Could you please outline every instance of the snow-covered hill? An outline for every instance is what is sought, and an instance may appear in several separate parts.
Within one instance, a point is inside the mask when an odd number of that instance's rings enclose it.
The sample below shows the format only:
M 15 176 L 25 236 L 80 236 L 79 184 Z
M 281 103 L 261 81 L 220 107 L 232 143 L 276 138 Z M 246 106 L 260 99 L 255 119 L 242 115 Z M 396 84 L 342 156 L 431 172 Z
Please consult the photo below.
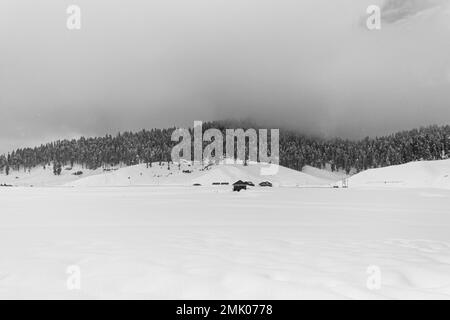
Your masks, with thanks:
M 91 170 L 85 169 L 78 165 L 74 165 L 74 167 L 67 166 L 63 167 L 60 175 L 56 176 L 53 172 L 52 166 L 41 167 L 41 166 L 28 170 L 24 170 L 22 169 L 18 171 L 11 170 L 8 176 L 4 172 L 0 173 L 0 184 L 3 184 L 17 186 L 25 186 L 27 187 L 34 186 L 38 187 L 43 186 L 58 186 L 93 175 L 101 174 L 104 172 L 102 168 Z M 78 172 L 83 174 L 75 175 Z
M 355 175 L 350 178 L 348 182 L 350 188 L 357 187 L 396 187 L 419 188 L 431 188 L 450 189 L 450 159 L 446 160 L 410 162 L 406 164 L 374 169 L 370 169 Z
M 264 165 L 258 164 L 252 164 L 247 166 L 237 165 L 232 165 L 215 166 L 208 172 L 193 180 L 194 183 L 198 183 L 204 185 L 210 185 L 214 183 L 232 183 L 238 180 L 249 181 L 258 184 L 264 181 L 269 181 L 275 186 L 320 186 L 329 185 L 330 181 L 281 166 L 279 166 L 277 174 L 271 175 L 262 175 L 261 171 Z
M 269 167 L 265 164 L 255 163 L 245 166 L 241 164 L 230 165 L 226 164 L 205 166 L 185 164 L 181 165 L 155 162 L 149 167 L 145 164 L 105 169 L 101 168 L 94 170 L 89 170 L 76 165 L 72 168 L 65 166 L 59 176 L 53 174 L 52 166 L 34 168 L 30 170 L 11 171 L 7 177 L 4 173 L 0 173 L 0 184 L 4 184 L 16 186 L 119 186 L 172 185 L 190 186 L 197 184 L 208 186 L 219 183 L 226 183 L 230 185 L 238 180 L 251 181 L 256 185 L 263 181 L 269 181 L 275 186 L 320 186 L 329 185 L 339 179 L 338 176 L 327 171 L 308 167 L 304 173 L 281 166 L 275 175 L 261 175 L 262 169 Z M 74 173 L 82 171 L 81 176 Z
M 333 172 L 306 166 L 302 172 L 279 166 L 278 172 L 274 175 L 262 175 L 260 171 L 268 166 L 264 164 L 252 164 L 245 166 L 240 164 L 232 165 L 212 165 L 205 167 L 198 165 L 183 164 L 181 165 L 155 162 L 149 167 L 143 164 L 133 166 L 104 169 L 89 170 L 76 165 L 72 168 L 64 167 L 60 176 L 54 176 L 51 165 L 46 168 L 40 167 L 25 171 L 11 171 L 7 177 L 4 173 L 0 173 L 0 184 L 4 184 L 16 186 L 80 186 L 84 187 L 93 186 L 147 186 L 166 185 L 191 186 L 196 183 L 206 187 L 219 184 L 226 184 L 230 185 L 238 180 L 251 181 L 256 185 L 263 181 L 270 181 L 274 186 L 307 187 L 341 185 L 345 174 L 340 172 Z M 406 164 L 367 170 L 348 178 L 348 184 L 349 188 L 368 187 L 395 187 L 418 188 L 433 188 L 450 189 L 450 160 L 410 162 Z M 82 170 L 82 175 L 73 174 Z
M 342 180 L 347 177 L 346 173 L 343 171 L 336 171 L 332 172 L 328 165 L 326 170 L 320 169 L 310 166 L 307 165 L 303 167 L 302 172 L 309 175 L 328 181 L 330 182 L 328 183 L 334 183 Z
M 149 166 L 148 168 L 146 164 L 141 164 L 120 168 L 119 169 L 91 176 L 64 184 L 67 186 L 128 186 L 132 185 L 136 186 L 153 185 L 191 185 L 191 179 L 203 173 L 201 166 L 193 167 L 189 165 L 183 165 L 179 167 L 175 164 L 168 164 L 166 161 L 160 164 L 156 162 Z
M 329 180 L 310 175 L 280 166 L 278 172 L 273 175 L 261 175 L 261 169 L 268 166 L 261 164 L 252 164 L 245 166 L 240 164 L 232 165 L 212 165 L 207 167 L 197 166 L 183 165 L 179 167 L 175 164 L 170 165 L 166 163 L 159 164 L 155 163 L 149 168 L 144 164 L 121 168 L 115 171 L 94 175 L 74 181 L 66 183 L 67 186 L 127 186 L 132 185 L 136 186 L 151 185 L 178 185 L 189 186 L 195 184 L 199 184 L 203 186 L 210 186 L 221 183 L 230 185 L 238 180 L 251 181 L 256 185 L 264 181 L 269 181 L 275 186 L 326 186 L 330 184 Z

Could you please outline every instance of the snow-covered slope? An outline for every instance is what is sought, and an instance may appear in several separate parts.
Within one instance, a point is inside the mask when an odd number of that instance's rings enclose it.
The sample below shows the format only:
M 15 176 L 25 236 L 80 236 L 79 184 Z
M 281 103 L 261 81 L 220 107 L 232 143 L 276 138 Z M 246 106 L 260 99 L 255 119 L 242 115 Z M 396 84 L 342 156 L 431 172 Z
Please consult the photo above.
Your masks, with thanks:
M 433 188 L 450 189 L 450 159 L 446 160 L 410 162 L 406 164 L 367 170 L 353 176 L 349 179 L 349 187 L 370 187 L 374 186 L 379 187 L 397 187 L 420 188 Z
M 210 185 L 214 183 L 218 183 L 227 182 L 231 184 L 239 180 L 250 181 L 256 185 L 264 181 L 269 181 L 275 186 L 321 186 L 330 184 L 329 180 L 323 179 L 281 166 L 278 167 L 278 171 L 273 175 L 262 175 L 261 170 L 266 165 L 256 164 L 252 164 L 247 166 L 237 165 L 223 165 L 215 166 L 208 172 L 193 180 L 194 183 L 198 183 L 202 185 Z
M 4 172 L 0 173 L 0 184 L 4 184 L 16 186 L 58 186 L 93 175 L 100 174 L 104 171 L 102 168 L 95 170 L 88 170 L 78 165 L 74 165 L 73 169 L 68 166 L 63 167 L 60 175 L 58 176 L 54 175 L 52 166 L 41 167 L 37 167 L 30 170 L 21 170 L 17 171 L 11 170 L 8 176 Z M 74 175 L 74 173 L 78 172 L 81 171 L 82 175 Z
M 137 186 L 142 185 L 188 185 L 199 184 L 203 186 L 209 186 L 219 183 L 225 183 L 232 184 L 238 180 L 251 181 L 256 185 L 263 181 L 269 181 L 275 186 L 318 186 L 329 185 L 330 181 L 326 179 L 319 178 L 294 170 L 279 166 L 278 172 L 273 175 L 261 175 L 261 169 L 268 166 L 261 164 L 251 164 L 247 166 L 238 164 L 234 165 L 214 165 L 204 168 L 200 166 L 190 166 L 184 165 L 179 167 L 175 164 L 171 166 L 163 162 L 161 166 L 155 162 L 151 167 L 147 168 L 145 164 L 138 165 L 122 168 L 116 171 L 94 175 L 89 177 L 67 183 L 68 186 L 126 186 L 133 185 Z
M 269 181 L 275 186 L 319 186 L 328 185 L 337 180 L 329 177 L 319 169 L 309 170 L 312 174 L 305 173 L 279 166 L 278 172 L 273 175 L 261 175 L 262 169 L 267 168 L 267 164 L 254 163 L 247 166 L 240 164 L 231 165 L 227 164 L 205 166 L 186 164 L 181 165 L 155 162 L 149 167 L 145 164 L 123 167 L 117 167 L 106 170 L 102 168 L 94 170 L 89 170 L 76 165 L 72 168 L 65 166 L 59 176 L 54 175 L 52 166 L 34 168 L 30 170 L 11 171 L 7 177 L 4 173 L 0 173 L 0 184 L 4 184 L 16 186 L 119 186 L 172 185 L 190 186 L 194 184 L 200 184 L 204 186 L 210 186 L 217 183 L 225 183 L 232 184 L 238 180 L 251 181 L 256 185 L 263 181 Z M 82 175 L 74 175 L 77 171 L 82 171 Z
M 91 176 L 64 184 L 67 186 L 128 186 L 132 185 L 136 186 L 153 185 L 191 185 L 191 181 L 193 177 L 196 177 L 203 173 L 202 168 L 200 167 L 193 167 L 189 165 L 180 166 L 164 162 L 160 164 L 156 162 L 147 168 L 146 164 L 141 164 L 125 167 L 112 171 Z
M 301 172 L 281 166 L 276 174 L 267 176 L 261 174 L 261 170 L 268 165 L 258 163 L 245 166 L 240 164 L 232 165 L 212 165 L 207 167 L 184 164 L 180 165 L 154 162 L 149 168 L 144 164 L 119 168 L 114 168 L 106 171 L 102 168 L 94 170 L 89 170 L 76 165 L 72 168 L 64 167 L 60 176 L 54 176 L 51 165 L 46 168 L 40 167 L 25 171 L 11 171 L 7 177 L 4 173 L 0 173 L 0 184 L 4 184 L 16 186 L 124 186 L 169 185 L 190 186 L 194 184 L 205 186 L 221 183 L 231 184 L 238 180 L 251 181 L 256 185 L 263 181 L 269 181 L 275 186 L 289 186 L 306 187 L 340 185 L 344 175 L 340 173 L 332 172 L 307 166 Z M 366 187 L 393 187 L 450 189 L 450 159 L 448 160 L 410 162 L 406 164 L 374 169 L 370 169 L 355 175 L 348 179 L 349 188 Z M 73 175 L 78 171 L 82 171 L 83 175 Z
M 333 172 L 330 170 L 319 169 L 311 166 L 305 166 L 302 170 L 303 173 L 328 181 L 330 183 L 334 183 L 343 180 L 347 175 L 342 171 L 337 171 Z

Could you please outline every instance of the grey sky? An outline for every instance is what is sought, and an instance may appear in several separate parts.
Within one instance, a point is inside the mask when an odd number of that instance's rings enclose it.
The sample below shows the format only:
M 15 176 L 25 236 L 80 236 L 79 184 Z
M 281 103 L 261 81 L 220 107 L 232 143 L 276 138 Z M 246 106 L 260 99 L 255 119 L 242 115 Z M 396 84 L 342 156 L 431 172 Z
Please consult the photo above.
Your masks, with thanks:
M 0 8 L 0 152 L 61 138 L 83 135 L 102 135 L 119 131 L 176 125 L 192 125 L 194 119 L 203 120 L 248 117 L 266 121 L 278 126 L 286 125 L 309 133 L 350 137 L 379 134 L 423 125 L 450 123 L 450 17 L 448 1 L 440 0 L 204 0 L 70 0 L 1 0 Z M 372 4 L 380 5 L 385 13 L 381 31 L 370 32 L 360 23 L 366 19 L 366 8 Z M 66 30 L 66 8 L 71 4 L 80 5 L 82 12 L 82 28 L 78 31 Z

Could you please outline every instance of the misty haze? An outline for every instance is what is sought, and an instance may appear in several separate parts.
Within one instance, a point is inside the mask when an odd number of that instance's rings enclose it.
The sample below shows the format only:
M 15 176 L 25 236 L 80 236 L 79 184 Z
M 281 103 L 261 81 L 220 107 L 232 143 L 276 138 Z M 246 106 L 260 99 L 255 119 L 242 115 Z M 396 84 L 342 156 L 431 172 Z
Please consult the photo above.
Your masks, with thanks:
M 32 1 L 5 0 L 0 5 L 0 30 L 2 59 L 0 76 L 2 124 L 0 128 L 0 151 L 4 152 L 57 139 L 89 135 L 115 134 L 120 131 L 146 128 L 191 125 L 194 120 L 210 120 L 250 118 L 263 121 L 271 126 L 288 127 L 307 133 L 355 138 L 385 134 L 429 124 L 447 124 L 450 119 L 448 108 L 450 73 L 450 22 L 447 1 L 375 1 L 343 0 L 289 1 L 249 0 L 211 1 L 201 0 L 179 1 L 128 1 L 125 7 L 122 1 L 76 1 L 82 10 L 82 28 L 71 32 L 66 29 L 66 9 L 69 3 L 46 0 L 37 5 Z M 369 32 L 365 26 L 366 8 L 371 4 L 384 5 L 387 12 L 380 32 Z

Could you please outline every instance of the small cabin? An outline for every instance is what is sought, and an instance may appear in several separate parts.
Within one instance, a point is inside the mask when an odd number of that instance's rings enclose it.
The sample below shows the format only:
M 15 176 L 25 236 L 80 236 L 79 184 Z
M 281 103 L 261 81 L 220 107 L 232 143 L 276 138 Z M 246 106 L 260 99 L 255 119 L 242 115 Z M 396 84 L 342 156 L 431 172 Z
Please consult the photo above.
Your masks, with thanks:
M 234 183 L 233 184 L 233 191 L 241 192 L 239 191 L 244 190 L 248 189 L 247 188 L 247 184 L 244 181 L 240 180 Z
M 259 186 L 264 187 L 272 187 L 272 183 L 268 181 L 264 181 L 260 183 Z

